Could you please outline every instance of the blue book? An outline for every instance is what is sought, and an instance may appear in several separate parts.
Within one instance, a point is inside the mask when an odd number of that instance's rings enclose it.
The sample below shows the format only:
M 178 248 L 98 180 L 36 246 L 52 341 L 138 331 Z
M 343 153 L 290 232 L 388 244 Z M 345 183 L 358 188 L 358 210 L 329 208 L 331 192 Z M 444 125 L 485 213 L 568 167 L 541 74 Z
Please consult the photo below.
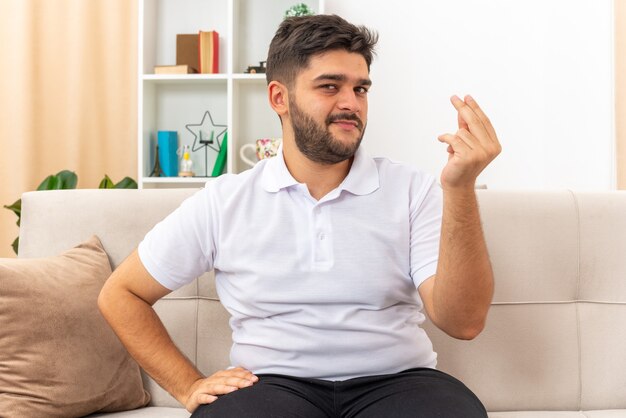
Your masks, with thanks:
M 158 131 L 159 163 L 163 173 L 162 175 L 166 177 L 178 177 L 178 159 L 176 154 L 178 147 L 178 138 L 177 131 Z

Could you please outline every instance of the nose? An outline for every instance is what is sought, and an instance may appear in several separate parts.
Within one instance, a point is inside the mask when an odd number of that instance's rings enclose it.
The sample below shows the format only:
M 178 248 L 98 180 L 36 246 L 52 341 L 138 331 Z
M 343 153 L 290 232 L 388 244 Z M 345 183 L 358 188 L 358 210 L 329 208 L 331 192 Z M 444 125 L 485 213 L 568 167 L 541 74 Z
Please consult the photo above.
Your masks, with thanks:
M 343 111 L 347 111 L 353 113 L 357 113 L 361 111 L 361 105 L 360 100 L 355 91 L 351 89 L 345 88 L 341 93 L 338 98 L 337 105 L 339 109 Z

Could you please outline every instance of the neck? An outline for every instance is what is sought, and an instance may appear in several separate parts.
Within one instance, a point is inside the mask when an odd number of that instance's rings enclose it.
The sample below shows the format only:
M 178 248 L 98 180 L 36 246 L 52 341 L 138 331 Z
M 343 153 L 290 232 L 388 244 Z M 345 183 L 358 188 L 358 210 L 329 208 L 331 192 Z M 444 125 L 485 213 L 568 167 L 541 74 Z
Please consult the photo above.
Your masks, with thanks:
M 345 179 L 348 174 L 354 158 L 334 164 L 322 164 L 312 161 L 303 155 L 298 149 L 294 141 L 287 141 L 283 140 L 283 152 L 286 165 L 290 173 L 298 182 L 306 184 L 311 195 L 314 199 L 319 200 L 331 191 L 335 189 Z

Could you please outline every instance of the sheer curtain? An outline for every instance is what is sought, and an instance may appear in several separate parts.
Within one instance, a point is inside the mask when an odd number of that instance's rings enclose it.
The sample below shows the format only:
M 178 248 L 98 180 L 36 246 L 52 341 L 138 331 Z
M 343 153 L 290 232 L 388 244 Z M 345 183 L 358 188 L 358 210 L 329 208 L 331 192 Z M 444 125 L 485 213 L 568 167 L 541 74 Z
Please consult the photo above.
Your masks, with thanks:
M 615 103 L 616 108 L 615 117 L 616 138 L 617 174 L 617 185 L 618 189 L 626 190 L 626 1 L 622 0 L 616 0 L 614 4 L 615 10 Z
M 116 182 L 125 176 L 136 178 L 136 38 L 137 4 L 135 0 L 0 0 L 0 205 L 13 203 L 25 191 L 33 190 L 48 175 L 67 168 L 78 173 L 78 188 L 95 188 L 106 173 Z M 18 232 L 14 214 L 0 207 L 0 257 L 14 256 L 10 245 Z

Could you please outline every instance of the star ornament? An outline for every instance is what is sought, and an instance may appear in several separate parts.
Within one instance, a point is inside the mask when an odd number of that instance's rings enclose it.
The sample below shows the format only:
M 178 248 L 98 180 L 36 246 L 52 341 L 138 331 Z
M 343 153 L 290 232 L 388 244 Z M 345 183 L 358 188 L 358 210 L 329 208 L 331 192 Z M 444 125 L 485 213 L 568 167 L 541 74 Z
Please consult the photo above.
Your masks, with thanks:
M 189 124 L 185 125 L 186 129 L 194 136 L 194 141 L 192 147 L 192 151 L 197 151 L 204 147 L 208 146 L 217 152 L 220 150 L 223 137 L 227 130 L 227 126 L 225 125 L 215 124 L 209 111 L 207 110 L 204 114 L 202 120 L 199 124 Z M 217 142 L 217 148 L 211 145 Z

